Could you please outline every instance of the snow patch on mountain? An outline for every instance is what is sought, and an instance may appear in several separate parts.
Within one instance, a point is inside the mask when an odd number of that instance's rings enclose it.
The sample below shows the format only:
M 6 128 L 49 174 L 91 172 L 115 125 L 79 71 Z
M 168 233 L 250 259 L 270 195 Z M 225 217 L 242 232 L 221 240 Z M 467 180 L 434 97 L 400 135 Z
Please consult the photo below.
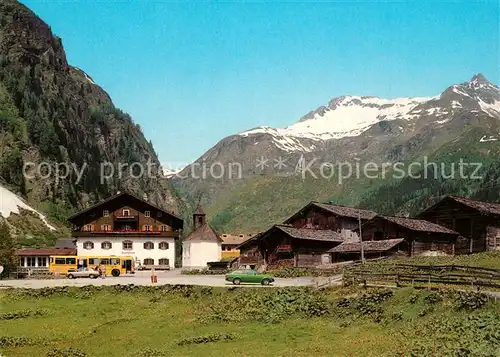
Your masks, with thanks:
M 500 118 L 500 100 L 495 100 L 493 103 L 489 104 L 478 98 L 478 102 L 481 109 L 482 110 L 495 117 L 496 117 Z
M 469 82 L 453 85 L 440 95 L 431 97 L 411 97 L 388 99 L 370 96 L 343 96 L 332 99 L 326 106 L 322 106 L 301 118 L 298 122 L 285 128 L 275 128 L 263 126 L 239 133 L 243 137 L 260 134 L 269 134 L 276 147 L 286 151 L 295 151 L 310 152 L 316 150 L 318 144 L 323 141 L 348 137 L 357 137 L 381 121 L 404 120 L 408 122 L 411 128 L 412 123 L 422 117 L 435 117 L 435 125 L 442 125 L 452 120 L 452 116 L 456 111 L 467 110 L 472 112 L 477 109 L 500 119 L 500 96 L 498 87 L 492 84 L 481 74 L 477 74 Z
M 375 124 L 383 120 L 393 120 L 397 119 L 410 120 L 420 116 L 421 110 L 415 108 L 419 105 L 438 97 L 423 97 L 386 99 L 374 97 L 346 96 L 336 98 L 329 103 L 328 107 L 322 107 L 321 111 L 317 111 L 309 118 L 285 128 L 273 128 L 266 126 L 259 127 L 240 133 L 240 137 L 256 134 L 272 134 L 276 146 L 286 151 L 294 151 L 298 150 L 308 152 L 312 151 L 316 148 L 314 144 L 306 145 L 298 138 L 305 138 L 314 141 L 321 141 L 346 137 L 358 136 Z
M 53 226 L 49 224 L 44 215 L 34 209 L 25 203 L 21 198 L 5 188 L 0 185 L 0 215 L 5 218 L 8 218 L 12 213 L 17 214 L 21 213 L 19 209 L 24 209 L 32 212 L 38 215 L 41 221 L 51 230 L 57 230 Z

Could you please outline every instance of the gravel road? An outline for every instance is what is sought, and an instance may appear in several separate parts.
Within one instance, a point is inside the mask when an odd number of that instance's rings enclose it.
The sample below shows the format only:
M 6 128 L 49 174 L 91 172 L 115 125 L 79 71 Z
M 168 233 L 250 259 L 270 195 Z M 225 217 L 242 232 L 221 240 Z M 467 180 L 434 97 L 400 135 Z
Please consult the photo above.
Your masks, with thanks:
M 137 272 L 132 275 L 128 275 L 117 277 L 107 277 L 104 279 L 92 279 L 88 278 L 70 279 L 61 279 L 39 280 L 32 279 L 12 280 L 0 280 L 0 288 L 38 288 L 60 286 L 110 285 L 114 285 L 119 284 L 124 285 L 128 284 L 143 285 L 152 285 L 150 279 L 150 272 Z M 211 286 L 215 287 L 234 286 L 226 282 L 223 275 L 182 275 L 178 269 L 173 271 L 160 271 L 156 272 L 158 279 L 157 285 L 163 285 L 170 284 Z M 277 277 L 275 283 L 271 285 L 276 287 L 316 285 L 316 280 L 313 278 L 294 278 L 286 279 Z M 241 287 L 258 287 L 261 285 L 255 284 L 240 284 Z

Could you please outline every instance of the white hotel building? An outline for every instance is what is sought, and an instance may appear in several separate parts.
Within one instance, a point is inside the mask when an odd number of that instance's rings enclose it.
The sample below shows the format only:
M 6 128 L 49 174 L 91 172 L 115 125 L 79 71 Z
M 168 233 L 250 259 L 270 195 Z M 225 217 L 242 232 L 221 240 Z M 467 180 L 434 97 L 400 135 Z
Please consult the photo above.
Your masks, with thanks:
M 73 225 L 73 236 L 76 240 L 78 256 L 132 256 L 137 268 L 174 268 L 176 264 L 176 249 L 183 226 L 183 220 L 174 214 L 153 205 L 128 193 L 120 193 L 72 216 L 68 219 Z

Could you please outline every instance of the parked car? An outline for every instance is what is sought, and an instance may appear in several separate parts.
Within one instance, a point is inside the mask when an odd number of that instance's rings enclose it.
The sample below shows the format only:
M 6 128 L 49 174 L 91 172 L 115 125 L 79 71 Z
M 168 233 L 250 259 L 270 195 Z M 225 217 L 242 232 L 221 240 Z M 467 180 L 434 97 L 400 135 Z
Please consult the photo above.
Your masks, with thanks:
M 237 270 L 230 273 L 225 276 L 225 280 L 231 282 L 236 285 L 238 285 L 243 282 L 244 283 L 259 283 L 263 285 L 268 285 L 275 281 L 272 275 L 263 274 L 259 274 L 254 270 Z
M 99 272 L 93 269 L 89 268 L 81 268 L 77 269 L 70 269 L 68 272 L 67 277 L 68 279 L 81 278 L 97 278 L 101 275 L 100 274 Z

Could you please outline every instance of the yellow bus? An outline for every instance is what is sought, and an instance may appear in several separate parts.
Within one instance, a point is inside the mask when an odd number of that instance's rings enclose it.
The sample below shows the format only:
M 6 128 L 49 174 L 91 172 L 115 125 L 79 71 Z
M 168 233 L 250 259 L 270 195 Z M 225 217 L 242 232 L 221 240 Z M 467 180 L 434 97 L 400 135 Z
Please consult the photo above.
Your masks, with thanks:
M 87 267 L 95 269 L 100 265 L 104 265 L 106 270 L 106 275 L 118 276 L 122 274 L 130 273 L 134 273 L 134 259 L 130 256 L 55 256 L 50 256 L 49 271 L 56 274 L 66 275 L 70 269 L 86 268 Z

